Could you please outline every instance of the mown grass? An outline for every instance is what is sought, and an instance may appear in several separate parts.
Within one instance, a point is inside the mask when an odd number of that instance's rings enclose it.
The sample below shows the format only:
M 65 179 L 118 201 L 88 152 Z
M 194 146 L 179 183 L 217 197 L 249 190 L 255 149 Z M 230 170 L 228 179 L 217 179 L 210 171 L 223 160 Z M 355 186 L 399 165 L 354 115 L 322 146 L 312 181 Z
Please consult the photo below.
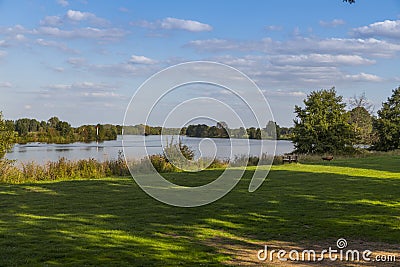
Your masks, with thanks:
M 289 164 L 273 166 L 266 182 L 254 194 L 247 191 L 254 167 L 249 167 L 244 176 L 234 190 L 217 202 L 197 208 L 177 208 L 160 203 L 148 196 L 128 177 L 114 177 L 97 180 L 89 180 L 27 183 L 21 184 L 0 184 L 0 266 L 199 266 L 222 265 L 231 257 L 218 251 L 218 246 L 211 241 L 216 238 L 223 238 L 230 242 L 243 244 L 260 241 L 266 244 L 272 240 L 295 242 L 329 241 L 333 243 L 340 237 L 344 237 L 350 242 L 354 240 L 375 241 L 400 244 L 400 156 L 392 155 L 378 157 L 335 160 L 331 162 L 316 162 L 304 164 Z M 222 170 L 208 170 L 200 173 L 169 173 L 163 174 L 170 180 L 180 184 L 194 186 L 214 180 Z

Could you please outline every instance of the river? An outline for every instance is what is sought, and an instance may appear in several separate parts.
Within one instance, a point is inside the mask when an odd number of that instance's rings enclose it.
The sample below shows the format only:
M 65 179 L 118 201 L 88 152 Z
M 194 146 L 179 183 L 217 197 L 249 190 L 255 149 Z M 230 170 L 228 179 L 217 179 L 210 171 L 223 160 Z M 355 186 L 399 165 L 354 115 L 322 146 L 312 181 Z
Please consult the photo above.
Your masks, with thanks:
M 55 161 L 62 157 L 71 160 L 87 159 L 92 158 L 101 161 L 118 158 L 119 151 L 123 151 L 122 140 L 122 136 L 118 136 L 117 140 L 100 142 L 63 144 L 31 143 L 25 144 L 16 144 L 9 153 L 6 154 L 6 158 L 12 160 L 16 160 L 20 162 L 32 162 L 43 163 L 49 161 Z M 260 150 L 260 145 L 262 144 L 262 151 L 270 155 L 273 153 L 274 141 L 268 140 L 225 139 L 212 138 L 202 142 L 203 138 L 181 137 L 182 143 L 187 145 L 195 151 L 195 155 L 198 157 L 200 153 L 199 148 L 200 143 L 202 155 L 208 157 L 215 155 L 219 159 L 229 158 L 232 145 L 236 154 L 246 154 L 249 149 L 249 155 L 258 155 Z M 168 137 L 162 142 L 159 136 L 139 136 L 131 135 L 123 137 L 123 143 L 126 148 L 129 158 L 143 158 L 145 155 L 142 148 L 145 140 L 146 149 L 149 154 L 157 154 L 162 153 L 162 148 L 161 143 L 165 144 Z M 290 141 L 280 140 L 276 142 L 276 155 L 281 155 L 285 153 L 289 153 L 294 149 L 293 145 Z

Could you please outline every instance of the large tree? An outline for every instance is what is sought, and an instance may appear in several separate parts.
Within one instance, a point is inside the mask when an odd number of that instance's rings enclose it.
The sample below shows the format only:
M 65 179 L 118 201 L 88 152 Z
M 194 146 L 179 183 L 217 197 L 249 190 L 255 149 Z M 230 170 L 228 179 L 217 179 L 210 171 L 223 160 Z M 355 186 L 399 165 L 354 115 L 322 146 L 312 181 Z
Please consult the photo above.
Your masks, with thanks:
M 365 93 L 364 93 L 359 96 L 355 96 L 349 100 L 349 105 L 351 109 L 350 112 L 350 122 L 354 129 L 356 136 L 356 141 L 358 144 L 371 145 L 374 139 L 373 124 L 373 118 L 372 114 L 374 110 L 373 104 L 366 98 Z
M 375 120 L 374 125 L 378 135 L 378 140 L 374 143 L 374 148 L 378 150 L 382 150 L 386 151 L 400 148 L 400 87 L 399 87 L 393 91 L 392 97 L 388 98 L 387 102 L 383 103 L 382 108 L 378 112 L 378 119 Z
M 295 112 L 298 117 L 294 120 L 295 126 L 293 130 L 293 140 L 297 153 L 315 154 L 334 153 L 342 153 L 352 148 L 354 137 L 354 132 L 349 122 L 349 114 L 345 110 L 346 104 L 342 102 L 342 96 L 338 96 L 334 88 L 330 89 L 311 92 L 304 101 L 305 107 L 295 106 Z
M 7 126 L 7 125 L 3 119 L 2 112 L 0 112 L 0 160 L 5 156 L 6 152 L 8 152 L 11 148 L 15 140 L 15 135 L 14 130 Z
M 356 143 L 365 145 L 369 145 L 372 143 L 374 135 L 373 132 L 373 118 L 366 108 L 362 107 L 354 107 L 350 112 L 350 122 L 353 127 L 355 133 L 356 139 Z

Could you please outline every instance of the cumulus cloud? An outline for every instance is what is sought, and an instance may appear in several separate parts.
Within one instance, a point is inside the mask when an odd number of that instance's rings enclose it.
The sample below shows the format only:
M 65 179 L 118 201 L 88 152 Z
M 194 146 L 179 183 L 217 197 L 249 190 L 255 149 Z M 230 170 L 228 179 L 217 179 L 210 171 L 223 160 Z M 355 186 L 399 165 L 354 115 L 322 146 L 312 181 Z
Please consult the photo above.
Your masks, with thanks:
M 346 24 L 346 22 L 344 20 L 340 19 L 334 19 L 331 21 L 322 21 L 322 19 L 319 23 L 321 26 L 326 27 L 335 27 Z
M 184 30 L 192 32 L 212 31 L 213 27 L 211 25 L 192 20 L 187 20 L 169 17 L 153 22 L 146 21 L 134 22 L 130 25 L 153 29 L 177 30 Z
M 1 58 L 7 55 L 7 52 L 3 50 L 0 50 L 0 58 Z
M 180 29 L 189 31 L 193 32 L 210 31 L 213 29 L 210 25 L 206 24 L 196 21 L 190 20 L 186 20 L 168 17 L 168 18 L 163 19 L 161 22 L 161 27 L 164 29 Z
M 105 19 L 97 17 L 95 14 L 89 12 L 85 12 L 76 10 L 69 10 L 62 16 L 46 16 L 45 18 L 40 21 L 40 25 L 45 26 L 57 26 L 61 25 L 65 23 L 74 23 L 87 22 L 90 24 L 98 26 L 104 26 L 109 24 L 109 22 Z
M 129 61 L 130 63 L 137 64 L 154 64 L 158 61 L 156 61 L 150 58 L 144 56 L 132 55 Z
M 400 20 L 387 20 L 380 22 L 376 22 L 369 25 L 353 29 L 352 33 L 357 36 L 364 37 L 381 37 L 396 38 L 400 38 Z

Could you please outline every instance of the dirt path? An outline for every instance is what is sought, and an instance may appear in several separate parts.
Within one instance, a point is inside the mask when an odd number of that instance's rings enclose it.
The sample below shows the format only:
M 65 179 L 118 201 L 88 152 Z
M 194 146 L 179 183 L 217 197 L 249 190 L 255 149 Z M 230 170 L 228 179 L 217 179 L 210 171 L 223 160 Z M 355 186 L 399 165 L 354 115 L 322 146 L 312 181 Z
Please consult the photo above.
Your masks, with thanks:
M 343 261 L 340 260 L 340 253 L 335 240 L 331 242 L 312 244 L 305 242 L 297 243 L 293 243 L 278 241 L 268 241 L 267 243 L 257 242 L 253 242 L 220 238 L 214 238 L 207 241 L 206 244 L 217 248 L 219 252 L 231 256 L 231 260 L 224 262 L 228 265 L 239 266 L 283 266 L 281 267 L 293 266 L 303 267 L 316 266 L 400 266 L 400 245 L 396 245 L 376 242 L 366 242 L 358 240 L 357 241 L 351 240 L 346 247 L 342 249 Z M 315 259 L 320 258 L 322 250 L 329 250 L 329 246 L 333 250 L 338 250 L 338 253 L 333 251 L 332 257 L 337 256 L 338 260 L 334 261 L 330 260 L 328 253 L 324 253 L 323 261 L 308 261 L 308 255 L 310 255 L 312 260 L 314 257 L 312 253 L 305 252 L 304 257 L 305 261 L 302 260 L 302 252 L 305 250 L 314 250 L 316 254 Z M 267 245 L 267 258 L 264 260 L 260 260 L 257 255 L 260 250 L 265 250 L 265 245 Z M 286 254 L 281 258 L 286 258 L 287 262 L 279 260 L 277 255 L 279 250 L 285 250 Z M 360 260 L 352 260 L 351 251 L 358 250 Z M 299 253 L 298 255 L 293 251 L 291 255 L 293 259 L 299 257 L 300 261 L 290 260 L 289 254 L 291 250 L 295 250 Z M 366 252 L 365 257 L 370 259 L 370 261 L 366 261 L 362 259 L 364 250 L 372 251 L 371 255 Z M 377 261 L 377 255 L 379 260 L 390 257 L 390 262 Z M 260 258 L 265 258 L 265 252 L 259 254 Z M 346 252 L 348 252 L 348 259 L 346 262 Z M 272 250 L 276 251 L 270 257 Z M 356 258 L 358 254 L 354 254 Z

